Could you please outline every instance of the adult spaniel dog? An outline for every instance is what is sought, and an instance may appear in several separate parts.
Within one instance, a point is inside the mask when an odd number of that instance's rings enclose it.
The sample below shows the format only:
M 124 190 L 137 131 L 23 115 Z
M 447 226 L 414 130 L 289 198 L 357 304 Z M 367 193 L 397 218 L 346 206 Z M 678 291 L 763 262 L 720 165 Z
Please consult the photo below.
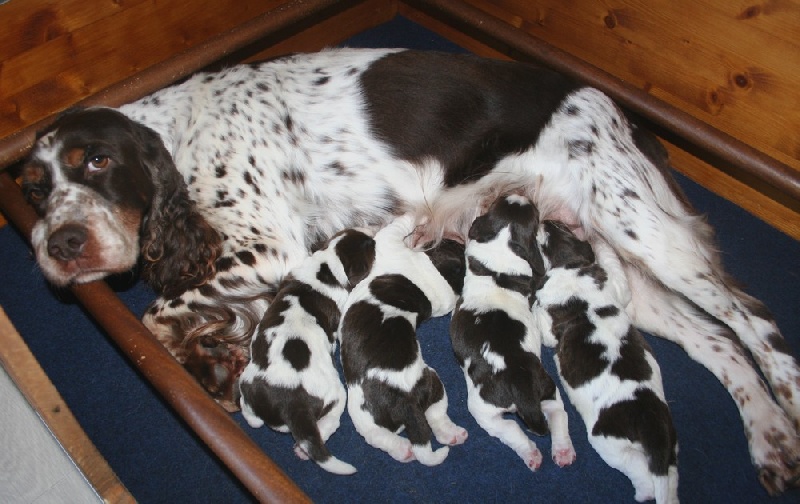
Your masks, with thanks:
M 531 197 L 545 219 L 561 220 L 591 243 L 605 242 L 618 254 L 634 296 L 626 308 L 636 327 L 676 342 L 719 378 L 739 406 L 753 460 L 764 486 L 773 493 L 798 482 L 800 471 L 800 368 L 764 305 L 737 288 L 722 269 L 710 227 L 692 209 L 671 178 L 666 153 L 658 141 L 602 93 L 556 73 L 528 65 L 467 56 L 395 50 L 344 50 L 298 55 L 201 74 L 116 110 L 97 108 L 68 112 L 40 136 L 23 170 L 23 189 L 41 217 L 31 236 L 41 270 L 57 286 L 86 282 L 142 265 L 142 275 L 159 296 L 144 316 L 144 323 L 223 405 L 232 408 L 231 396 L 237 377 L 247 363 L 249 342 L 280 281 L 305 258 L 313 245 L 350 226 L 379 227 L 401 213 L 414 212 L 423 231 L 411 238 L 418 243 L 463 236 L 483 203 L 508 190 Z M 748 357 L 749 351 L 775 394 L 776 403 Z

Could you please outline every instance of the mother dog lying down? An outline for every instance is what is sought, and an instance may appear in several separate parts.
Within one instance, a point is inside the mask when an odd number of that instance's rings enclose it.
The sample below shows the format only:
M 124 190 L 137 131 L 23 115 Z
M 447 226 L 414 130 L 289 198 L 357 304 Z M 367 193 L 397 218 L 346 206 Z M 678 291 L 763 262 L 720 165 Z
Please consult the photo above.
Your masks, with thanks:
M 797 482 L 800 471 L 800 369 L 765 306 L 735 287 L 722 269 L 709 227 L 689 206 L 670 177 L 665 150 L 601 92 L 552 72 L 520 64 L 463 56 L 395 50 L 340 50 L 294 56 L 200 75 L 116 110 L 91 109 L 69 112 L 42 134 L 23 170 L 23 189 L 41 216 L 31 237 L 42 271 L 55 285 L 82 283 L 132 269 L 141 258 L 143 277 L 159 295 L 143 321 L 220 403 L 232 410 L 231 392 L 247 360 L 250 339 L 280 280 L 307 255 L 312 245 L 349 226 L 380 226 L 394 215 L 414 211 L 434 237 L 461 236 L 479 210 L 477 203 L 510 188 L 531 196 L 545 219 L 562 220 L 592 243 L 607 242 L 620 258 L 634 295 L 627 309 L 635 326 L 678 343 L 722 381 L 739 406 L 753 461 L 766 488 L 774 494 Z M 757 372 L 757 364 L 775 393 L 776 403 Z

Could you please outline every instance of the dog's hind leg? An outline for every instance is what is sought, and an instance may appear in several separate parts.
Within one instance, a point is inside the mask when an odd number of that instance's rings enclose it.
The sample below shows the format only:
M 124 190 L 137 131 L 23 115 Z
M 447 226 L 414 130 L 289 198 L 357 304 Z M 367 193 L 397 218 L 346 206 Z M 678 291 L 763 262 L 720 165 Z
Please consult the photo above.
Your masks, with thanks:
M 642 502 L 654 499 L 656 494 L 654 477 L 648 469 L 648 459 L 643 451 L 629 440 L 620 438 L 589 435 L 589 441 L 594 449 L 609 466 L 622 472 L 631 482 L 635 491 L 635 501 Z
M 595 89 L 584 88 L 568 96 L 551 121 L 553 125 L 544 132 L 540 143 L 560 144 L 565 168 L 557 173 L 568 178 L 572 191 L 562 203 L 576 215 L 590 239 L 597 233 L 610 244 L 622 259 L 646 271 L 669 289 L 679 293 L 706 312 L 731 328 L 742 343 L 749 349 L 777 396 L 778 400 L 794 422 L 796 429 L 800 429 L 800 368 L 772 318 L 762 304 L 734 287 L 723 269 L 713 241 L 713 230 L 690 206 L 670 177 L 667 153 L 653 154 L 656 139 L 631 126 L 627 119 L 609 98 Z
M 684 296 L 704 311 L 731 328 L 739 339 L 749 350 L 770 384 L 778 400 L 793 420 L 797 429 L 800 425 L 800 369 L 775 323 L 763 304 L 734 287 L 719 264 L 719 259 L 706 236 L 711 233 L 706 224 L 697 218 L 669 215 L 654 208 L 657 204 L 641 205 L 632 197 L 633 201 L 630 209 L 637 216 L 628 222 L 621 218 L 609 234 L 610 223 L 604 223 L 605 236 L 616 247 L 619 254 L 633 264 L 649 272 L 661 283 Z
M 536 471 L 541 465 L 543 456 L 533 441 L 529 439 L 515 421 L 503 418 L 503 410 L 485 402 L 481 397 L 478 390 L 467 377 L 468 399 L 468 409 L 480 426 L 488 433 L 513 449 L 531 471 Z
M 337 397 L 331 408 L 318 422 L 318 427 L 323 440 L 327 441 L 330 437 L 338 428 L 340 426 L 341 416 L 346 406 L 347 396 L 343 385 L 339 384 L 337 387 Z
M 644 160 L 637 164 L 623 155 L 613 171 L 623 172 L 616 181 L 606 181 L 605 189 L 594 191 L 591 204 L 590 228 L 597 229 L 623 259 L 646 271 L 669 289 L 679 293 L 710 315 L 731 328 L 742 343 L 748 348 L 782 406 L 793 420 L 796 429 L 800 429 L 800 368 L 772 317 L 762 303 L 738 289 L 724 270 L 714 244 L 710 226 L 676 198 L 654 168 L 647 169 Z
M 412 450 L 410 441 L 383 427 L 377 425 L 369 412 L 364 408 L 365 400 L 363 388 L 359 385 L 348 385 L 347 409 L 356 430 L 365 440 L 370 445 L 387 453 L 396 460 L 402 462 L 409 462 L 416 459 Z
M 438 442 L 451 446 L 463 444 L 468 439 L 468 432 L 463 428 L 454 423 L 447 414 L 447 409 L 448 403 L 446 397 L 438 402 L 433 404 L 425 411 L 425 415 L 429 423 Z
M 750 362 L 745 350 L 729 328 L 712 319 L 679 295 L 668 290 L 652 279 L 644 276 L 636 267 L 630 267 L 627 273 L 632 291 L 636 293 L 627 310 L 635 324 L 643 330 L 675 342 L 681 346 L 690 357 L 710 370 L 726 388 L 733 398 L 739 410 L 743 422 L 751 456 L 762 483 L 772 495 L 783 491 L 787 483 L 796 482 L 800 474 L 800 442 L 793 425 L 787 415 L 772 399 L 765 385 Z
M 433 432 L 438 442 L 451 446 L 462 444 L 466 441 L 468 435 L 467 430 L 453 423 L 447 413 L 448 401 L 445 389 L 438 376 L 433 369 L 427 368 L 426 373 L 429 373 L 432 394 L 425 410 L 425 417 Z
M 424 465 L 431 466 L 437 465 L 443 462 L 449 453 L 449 447 L 445 446 L 435 450 L 432 449 L 431 440 L 433 436 L 433 432 L 431 427 L 428 423 L 425 413 L 420 408 L 418 404 L 409 404 L 404 410 L 403 421 L 406 433 L 411 444 L 411 449 L 416 459 Z
M 569 434 L 568 423 L 568 417 L 558 390 L 556 390 L 556 398 L 553 400 L 546 400 L 542 401 L 542 410 L 546 417 L 548 425 L 550 429 L 552 445 L 551 456 L 554 462 L 560 467 L 564 467 L 572 464 L 576 458 L 576 454 Z

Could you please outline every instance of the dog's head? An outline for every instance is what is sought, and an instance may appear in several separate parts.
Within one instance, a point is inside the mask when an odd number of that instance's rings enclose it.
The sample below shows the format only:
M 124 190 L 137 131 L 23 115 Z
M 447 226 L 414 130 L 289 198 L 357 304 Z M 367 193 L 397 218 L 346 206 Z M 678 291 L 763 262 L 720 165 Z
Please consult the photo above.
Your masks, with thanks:
M 508 229 L 508 239 L 507 246 L 514 254 L 523 259 L 530 265 L 534 276 L 540 276 L 544 274 L 544 264 L 537 243 L 537 234 L 539 223 L 539 213 L 537 208 L 528 198 L 514 194 L 499 197 L 493 202 L 486 213 L 475 219 L 468 233 L 468 238 L 482 244 L 497 239 L 502 230 Z
M 539 239 L 542 253 L 547 260 L 550 268 L 578 268 L 591 265 L 595 262 L 595 255 L 589 243 L 580 239 L 562 222 L 547 220 L 542 223 Z
M 464 280 L 464 276 L 466 272 L 465 251 L 465 246 L 457 241 L 445 238 L 436 246 L 425 251 L 435 267 L 448 283 L 455 293 L 460 294 L 463 289 Z
M 32 244 L 43 272 L 50 281 L 59 286 L 92 281 L 111 274 L 130 270 L 142 255 L 145 259 L 145 277 L 158 292 L 171 297 L 206 280 L 213 272 L 213 263 L 218 254 L 219 237 L 195 211 L 188 198 L 185 184 L 160 138 L 154 131 L 111 109 L 93 108 L 66 113 L 40 136 L 22 170 L 22 187 L 25 195 L 41 217 L 32 230 Z
M 375 261 L 375 241 L 370 230 L 352 228 L 341 231 L 323 243 L 312 248 L 314 253 L 311 260 L 319 263 L 317 278 L 321 281 L 330 285 L 339 285 L 349 291 L 369 274 Z

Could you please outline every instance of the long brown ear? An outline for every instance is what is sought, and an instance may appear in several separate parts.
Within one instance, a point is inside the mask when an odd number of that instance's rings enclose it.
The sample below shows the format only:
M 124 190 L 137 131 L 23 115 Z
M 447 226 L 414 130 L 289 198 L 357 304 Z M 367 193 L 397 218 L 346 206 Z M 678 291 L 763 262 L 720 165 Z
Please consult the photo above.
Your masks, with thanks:
M 144 279 L 157 293 L 167 298 L 173 298 L 187 290 L 202 285 L 215 275 L 215 263 L 221 251 L 221 240 L 219 235 L 196 209 L 196 205 L 189 197 L 186 185 L 159 136 L 152 130 L 138 123 L 135 128 L 144 165 L 149 170 L 155 190 L 151 205 L 143 220 L 141 234 Z

